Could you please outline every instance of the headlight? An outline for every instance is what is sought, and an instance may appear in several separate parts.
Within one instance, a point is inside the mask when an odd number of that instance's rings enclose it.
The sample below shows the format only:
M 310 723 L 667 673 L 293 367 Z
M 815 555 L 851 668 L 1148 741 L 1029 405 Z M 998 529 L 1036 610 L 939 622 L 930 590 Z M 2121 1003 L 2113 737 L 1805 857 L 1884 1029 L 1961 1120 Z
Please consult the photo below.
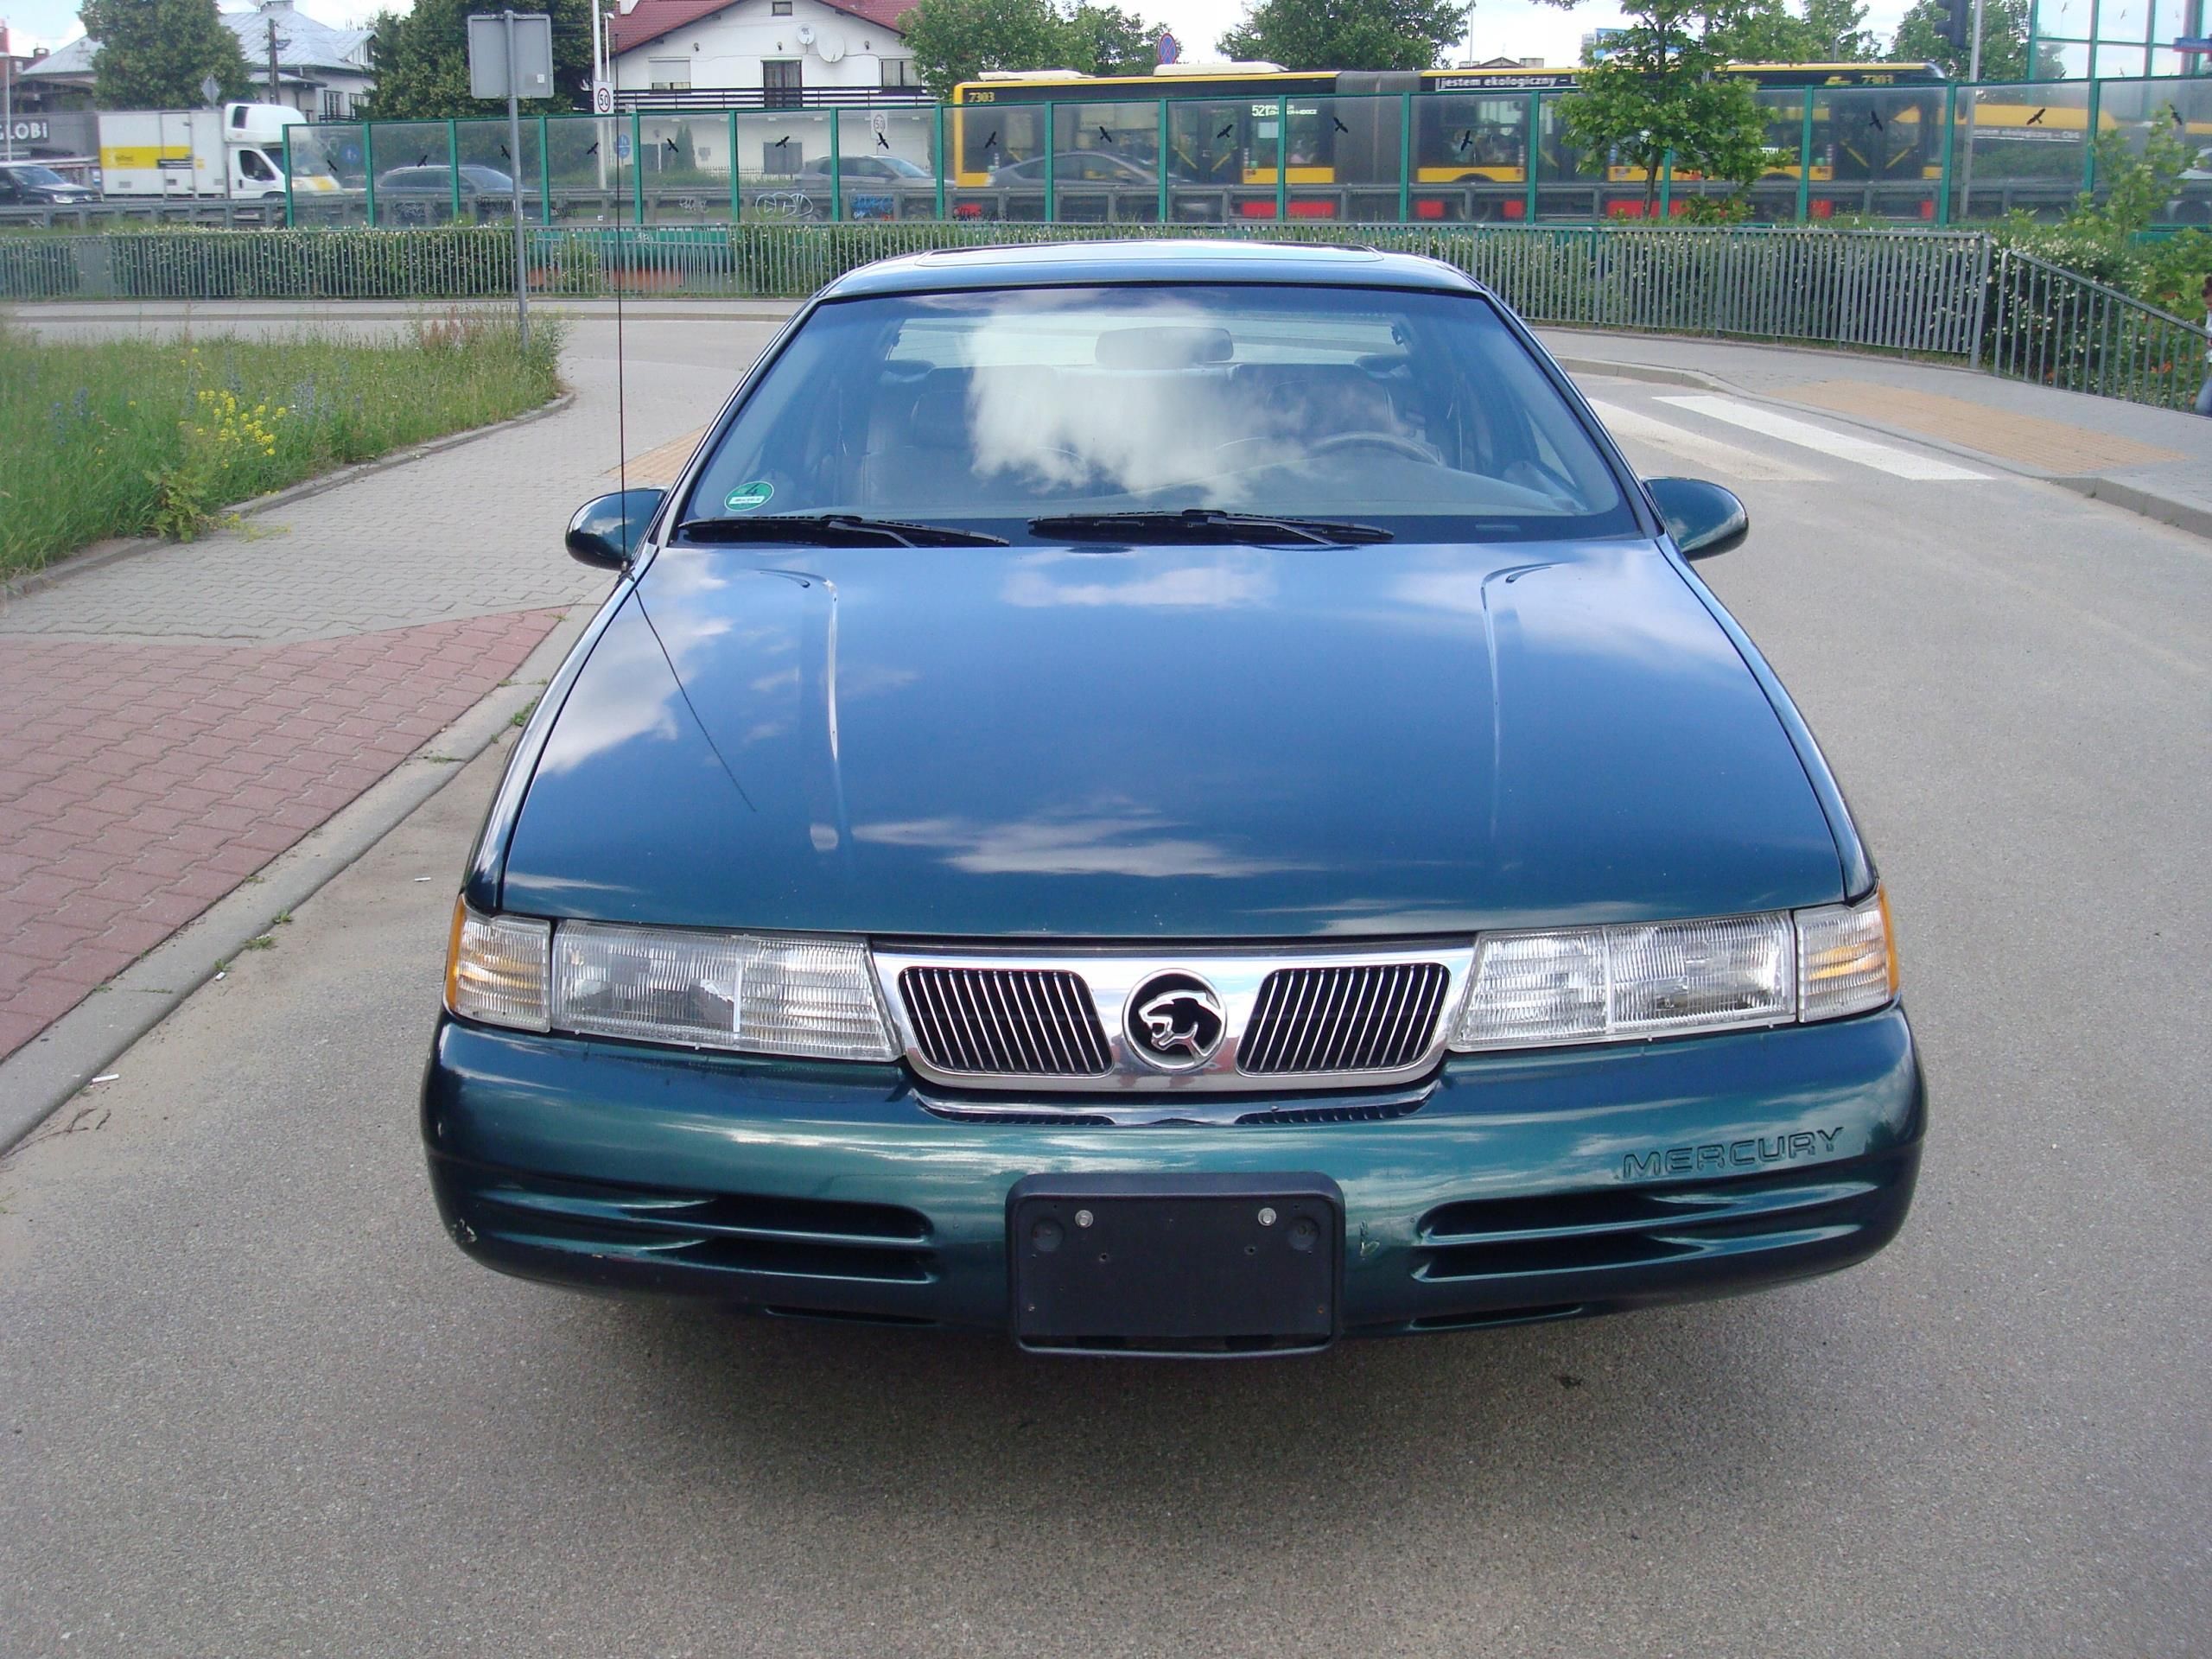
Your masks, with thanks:
M 540 1031 L 552 1029 L 661 1043 L 812 1058 L 886 1061 L 896 1056 L 863 945 L 846 942 L 575 923 L 552 924 L 511 918 L 483 918 L 464 909 L 457 918 L 448 1001 L 454 1014 L 490 1023 Z M 455 990 L 498 976 L 535 992 L 534 1004 L 520 988 L 503 999 L 463 996 Z M 508 965 L 525 935 L 537 950 L 535 980 Z
M 1859 905 L 1698 921 L 1490 934 L 1478 939 L 1475 968 L 1450 1046 L 1462 1052 L 1636 1039 L 1697 1032 L 1837 1018 L 1880 1007 L 1895 995 L 1897 982 L 1885 901 L 1879 890 Z
M 1779 913 L 1717 920 L 1487 935 L 1479 939 L 1475 973 L 1452 1046 L 1471 1050 L 1654 1037 L 1726 1026 L 1773 1023 L 1791 1018 L 1796 999 L 1794 942 L 1789 918 Z

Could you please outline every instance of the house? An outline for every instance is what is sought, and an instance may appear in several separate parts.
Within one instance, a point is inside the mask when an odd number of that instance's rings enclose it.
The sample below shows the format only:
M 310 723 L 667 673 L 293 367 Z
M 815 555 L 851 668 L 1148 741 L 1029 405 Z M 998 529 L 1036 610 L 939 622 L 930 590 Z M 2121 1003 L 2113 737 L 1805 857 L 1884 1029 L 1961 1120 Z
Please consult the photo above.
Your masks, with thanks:
M 224 22 L 239 36 L 246 60 L 252 68 L 260 101 L 290 105 L 316 120 L 346 120 L 353 118 L 355 106 L 374 89 L 374 73 L 370 60 L 371 28 L 335 28 L 310 16 L 286 0 L 267 0 L 255 10 L 222 13 Z M 270 60 L 273 35 L 277 74 L 275 92 L 270 92 Z
M 918 0 L 638 0 L 630 11 L 607 18 L 608 52 L 617 101 L 621 107 L 787 108 L 808 105 L 912 101 L 925 96 L 898 25 Z
M 0 161 L 35 161 L 54 166 L 73 182 L 88 179 L 94 165 L 88 140 L 92 117 L 74 113 L 79 105 L 71 95 L 55 96 L 50 88 L 22 77 L 49 54 L 42 46 L 20 50 L 5 22 L 0 22 Z
M 258 101 L 280 103 L 301 110 L 314 120 L 350 120 L 357 103 L 374 87 L 374 75 L 369 59 L 370 29 L 334 27 L 312 17 L 286 0 L 267 0 L 257 9 L 221 12 L 221 19 L 238 37 L 255 85 L 250 96 Z M 98 41 L 82 37 L 48 54 L 21 71 L 21 85 L 47 100 L 49 108 L 90 108 Z M 272 34 L 276 62 L 275 87 L 271 91 L 270 65 Z

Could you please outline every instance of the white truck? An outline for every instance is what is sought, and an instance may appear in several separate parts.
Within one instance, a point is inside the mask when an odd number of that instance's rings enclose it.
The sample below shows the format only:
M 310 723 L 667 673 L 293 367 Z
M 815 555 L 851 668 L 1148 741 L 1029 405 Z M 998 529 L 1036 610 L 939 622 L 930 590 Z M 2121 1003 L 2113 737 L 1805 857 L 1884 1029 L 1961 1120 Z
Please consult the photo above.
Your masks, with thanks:
M 206 110 L 103 111 L 98 114 L 98 151 L 103 195 L 111 199 L 157 197 L 253 200 L 283 197 L 285 191 L 285 129 L 307 124 L 299 110 L 272 105 L 236 102 Z M 302 145 L 295 136 L 296 158 L 315 158 L 298 167 L 293 190 L 333 192 L 340 188 L 320 161 L 320 146 Z

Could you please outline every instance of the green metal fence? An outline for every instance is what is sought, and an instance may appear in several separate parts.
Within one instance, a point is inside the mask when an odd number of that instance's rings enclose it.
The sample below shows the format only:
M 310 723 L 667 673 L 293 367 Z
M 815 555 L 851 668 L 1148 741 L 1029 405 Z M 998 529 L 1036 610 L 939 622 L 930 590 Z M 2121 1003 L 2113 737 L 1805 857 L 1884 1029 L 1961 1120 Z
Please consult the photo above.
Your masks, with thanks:
M 1546 322 L 1828 343 L 1959 357 L 1969 355 L 1986 244 L 1976 232 L 1767 227 L 1293 226 L 1165 227 L 1165 234 L 1358 243 L 1440 258 L 1482 279 L 1530 318 Z M 504 228 L 480 226 L 407 231 L 165 232 L 0 238 L 0 296 L 31 299 L 453 299 L 496 296 L 512 290 L 512 245 Z M 797 298 L 869 260 L 932 248 L 1112 237 L 1118 227 L 912 221 L 632 228 L 531 227 L 526 239 L 531 286 L 544 296 L 596 296 L 619 292 L 673 296 Z
M 1653 190 L 1632 169 L 1592 165 L 1567 138 L 1560 104 L 1569 90 L 1084 99 L 779 110 L 635 110 L 618 116 L 547 115 L 525 124 L 520 155 L 510 156 L 504 119 L 316 124 L 289 129 L 289 225 L 429 226 L 499 217 L 511 211 L 506 180 L 520 178 L 526 218 L 541 226 L 938 219 L 1128 224 L 1275 222 L 1548 223 L 1694 215 L 1700 198 L 1733 192 L 1669 166 Z M 2053 218 L 2099 184 L 2094 134 L 2139 148 L 2154 129 L 2171 128 L 2212 150 L 2212 75 L 2120 80 L 1760 88 L 1774 166 L 1747 197 L 1755 223 L 1876 219 L 1941 228 L 2022 211 Z M 2174 223 L 2212 223 L 2212 168 L 2179 182 L 2164 216 Z
M 1470 272 L 1537 323 L 1825 345 L 1936 356 L 2042 384 L 2179 409 L 2192 400 L 2212 338 L 2192 324 L 1974 232 L 1781 227 L 1402 226 L 1161 226 L 1155 234 L 1358 243 L 1436 258 Z M 0 237 L 0 298 L 182 301 L 380 299 L 429 302 L 504 298 L 512 292 L 512 242 L 502 226 L 454 226 L 411 230 L 236 231 L 189 230 Z M 936 248 L 1110 238 L 1122 227 L 877 221 L 823 226 L 756 224 L 660 227 L 532 227 L 526 240 L 531 283 L 540 296 L 599 297 L 618 293 L 727 298 L 798 298 L 870 260 Z
M 2142 302 L 2116 289 L 2014 249 L 1997 252 L 1984 308 L 1988 322 L 1987 366 L 2000 375 L 2063 389 L 2174 409 L 2189 408 L 2212 369 L 2212 336 L 2196 324 Z

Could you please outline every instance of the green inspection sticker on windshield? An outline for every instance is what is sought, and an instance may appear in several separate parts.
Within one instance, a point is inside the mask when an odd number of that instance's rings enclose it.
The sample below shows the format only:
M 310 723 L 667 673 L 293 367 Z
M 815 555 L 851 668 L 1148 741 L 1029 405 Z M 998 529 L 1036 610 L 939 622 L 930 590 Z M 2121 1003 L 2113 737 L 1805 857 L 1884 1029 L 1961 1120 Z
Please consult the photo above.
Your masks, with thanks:
M 765 505 L 773 495 L 773 485 L 766 480 L 757 480 L 744 484 L 729 493 L 725 501 L 726 509 L 740 512 L 754 510 Z

